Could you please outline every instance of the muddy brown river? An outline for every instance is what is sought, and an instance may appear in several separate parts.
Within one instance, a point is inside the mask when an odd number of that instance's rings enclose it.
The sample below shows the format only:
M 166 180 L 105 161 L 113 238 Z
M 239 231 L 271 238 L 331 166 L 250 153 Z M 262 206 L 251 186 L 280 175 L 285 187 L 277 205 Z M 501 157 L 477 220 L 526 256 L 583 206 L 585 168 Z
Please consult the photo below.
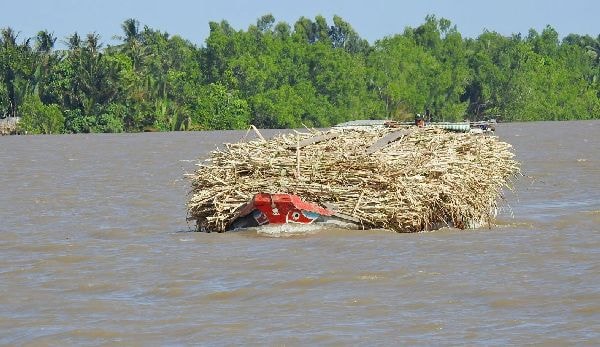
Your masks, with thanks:
M 499 124 L 496 135 L 513 145 L 524 176 L 516 182 L 514 192 L 507 191 L 497 227 L 466 231 L 447 229 L 429 233 L 399 234 L 382 230 L 366 231 L 309 228 L 293 235 L 285 232 L 194 233 L 187 224 L 185 206 L 188 183 L 181 176 L 194 168 L 194 162 L 225 141 L 238 141 L 245 131 L 0 137 L 0 345 L 290 345 L 584 345 L 600 345 L 600 121 Z

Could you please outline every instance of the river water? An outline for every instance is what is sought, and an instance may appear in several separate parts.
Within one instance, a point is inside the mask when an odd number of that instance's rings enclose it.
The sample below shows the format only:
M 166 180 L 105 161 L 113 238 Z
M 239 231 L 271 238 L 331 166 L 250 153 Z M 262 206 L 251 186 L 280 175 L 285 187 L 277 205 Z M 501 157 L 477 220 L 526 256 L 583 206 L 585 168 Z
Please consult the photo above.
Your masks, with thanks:
M 400 234 L 383 231 L 347 231 L 339 229 L 308 229 L 302 234 L 248 232 L 232 233 L 194 233 L 186 223 L 185 201 L 189 184 L 181 176 L 194 168 L 194 162 L 225 141 L 238 141 L 246 132 L 198 132 L 0 137 L 0 345 L 254 345 L 599 345 L 600 337 L 600 121 L 499 124 L 496 135 L 513 145 L 524 174 L 515 184 L 513 192 L 507 191 L 497 227 L 466 231 L 446 229 L 432 233 Z

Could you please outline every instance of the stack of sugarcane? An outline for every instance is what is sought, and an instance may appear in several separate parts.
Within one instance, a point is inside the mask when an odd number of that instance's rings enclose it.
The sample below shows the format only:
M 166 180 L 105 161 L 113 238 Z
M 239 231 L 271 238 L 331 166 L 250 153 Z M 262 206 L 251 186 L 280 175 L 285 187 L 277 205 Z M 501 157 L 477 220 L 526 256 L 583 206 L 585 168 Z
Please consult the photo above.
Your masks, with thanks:
M 403 232 L 415 232 L 450 226 L 463 229 L 492 223 L 501 191 L 519 172 L 518 163 L 514 160 L 510 145 L 492 136 L 473 135 L 468 133 L 451 133 L 440 129 L 409 127 L 402 129 L 341 130 L 294 132 L 266 140 L 262 138 L 250 141 L 231 144 L 210 153 L 210 157 L 192 174 L 187 175 L 191 180 L 192 188 L 187 206 L 189 219 L 196 220 L 198 230 L 223 232 L 236 216 L 236 210 L 258 193 L 286 193 L 298 195 L 306 201 L 326 206 L 360 221 L 362 228 L 383 228 Z

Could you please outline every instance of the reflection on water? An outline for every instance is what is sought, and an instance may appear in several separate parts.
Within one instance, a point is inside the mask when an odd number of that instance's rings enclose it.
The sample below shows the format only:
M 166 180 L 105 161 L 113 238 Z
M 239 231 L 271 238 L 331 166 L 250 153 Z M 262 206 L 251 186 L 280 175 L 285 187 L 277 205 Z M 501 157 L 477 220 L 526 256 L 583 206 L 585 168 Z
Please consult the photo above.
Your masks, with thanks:
M 591 345 L 600 340 L 600 263 L 600 187 L 600 121 L 552 123 L 501 124 L 496 132 L 502 139 L 513 144 L 525 176 L 515 183 L 514 192 L 507 191 L 496 228 L 467 231 L 447 229 L 435 233 L 397 234 L 383 230 L 361 231 L 311 227 L 307 230 L 270 229 L 220 234 L 192 233 L 185 221 L 185 204 L 188 187 L 182 173 L 193 170 L 195 160 L 225 141 L 238 141 L 246 132 L 229 132 L 1 137 L 0 142 L 1 193 L 0 198 L 0 344 L 69 345 L 128 344 L 266 344 L 271 345 L 354 344 L 466 344 L 505 345 L 512 344 Z

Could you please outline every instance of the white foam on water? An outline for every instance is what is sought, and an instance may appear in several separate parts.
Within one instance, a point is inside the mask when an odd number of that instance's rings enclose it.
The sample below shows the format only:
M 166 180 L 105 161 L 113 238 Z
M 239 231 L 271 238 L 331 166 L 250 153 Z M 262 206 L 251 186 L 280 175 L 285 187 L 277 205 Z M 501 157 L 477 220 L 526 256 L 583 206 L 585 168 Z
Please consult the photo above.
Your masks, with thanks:
M 288 223 L 284 224 L 278 224 L 266 225 L 255 228 L 258 235 L 273 237 L 286 237 L 308 235 L 314 234 L 324 230 L 324 226 L 317 224 L 303 224 Z

